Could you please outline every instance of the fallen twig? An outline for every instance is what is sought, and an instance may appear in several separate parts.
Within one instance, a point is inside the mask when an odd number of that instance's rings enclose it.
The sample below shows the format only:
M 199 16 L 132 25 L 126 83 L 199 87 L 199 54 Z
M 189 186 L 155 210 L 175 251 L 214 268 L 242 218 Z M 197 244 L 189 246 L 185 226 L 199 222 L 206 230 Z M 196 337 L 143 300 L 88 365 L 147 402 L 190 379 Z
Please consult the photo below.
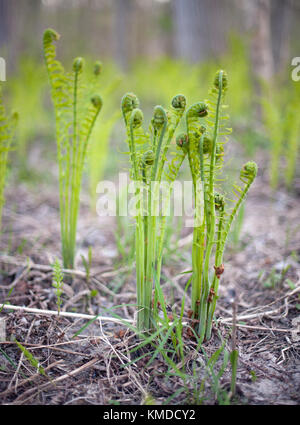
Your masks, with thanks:
M 41 309 L 10 305 L 4 305 L 2 310 L 9 310 L 22 311 L 35 314 L 47 315 L 54 316 L 64 317 L 75 318 L 79 318 L 87 320 L 92 320 L 92 319 L 116 323 L 122 325 L 129 323 L 133 323 L 133 320 L 125 319 L 119 319 L 111 317 L 107 317 L 98 315 L 94 315 L 96 316 L 80 313 L 66 312 L 62 312 L 58 313 L 58 311 L 52 310 L 45 310 Z

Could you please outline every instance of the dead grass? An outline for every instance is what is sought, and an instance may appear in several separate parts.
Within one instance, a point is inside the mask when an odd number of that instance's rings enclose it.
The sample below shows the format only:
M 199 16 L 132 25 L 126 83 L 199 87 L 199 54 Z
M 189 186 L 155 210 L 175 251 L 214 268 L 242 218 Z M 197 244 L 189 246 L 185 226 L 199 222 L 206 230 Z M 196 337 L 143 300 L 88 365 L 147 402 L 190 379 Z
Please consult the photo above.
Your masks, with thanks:
M 92 215 L 84 201 L 79 223 L 79 254 L 87 255 L 88 247 L 92 245 L 93 253 L 91 276 L 88 282 L 79 255 L 75 271 L 67 271 L 67 276 L 72 276 L 72 281 L 67 279 L 64 288 L 62 312 L 60 318 L 38 310 L 56 310 L 55 292 L 51 285 L 52 279 L 51 263 L 60 250 L 57 199 L 55 192 L 31 191 L 20 185 L 17 190 L 8 193 L 3 219 L 4 231 L 1 240 L 0 306 L 5 300 L 10 288 L 12 292 L 7 302 L 25 309 L 11 311 L 7 306 L 1 311 L 0 370 L 0 398 L 2 404 L 141 404 L 150 393 L 157 404 L 163 404 L 171 397 L 171 404 L 193 403 L 193 380 L 185 382 L 177 375 L 165 376 L 171 371 L 160 354 L 149 366 L 145 367 L 155 349 L 147 345 L 132 353 L 139 343 L 132 331 L 113 319 L 113 312 L 130 321 L 134 318 L 135 302 L 134 272 L 132 265 L 120 263 L 117 253 L 114 234 L 116 227 L 113 218 L 99 218 Z M 241 244 L 237 249 L 231 248 L 225 256 L 225 268 L 217 310 L 218 323 L 211 340 L 203 345 L 209 356 L 221 345 L 217 331 L 230 342 L 233 300 L 237 296 L 237 346 L 239 353 L 237 380 L 238 392 L 234 404 L 298 404 L 300 400 L 300 367 L 299 311 L 300 278 L 299 274 L 300 238 L 299 218 L 300 198 L 279 190 L 275 199 L 261 175 L 248 199 Z M 168 279 L 163 285 L 168 303 L 179 310 L 187 277 L 178 273 L 190 267 L 188 254 L 185 261 L 172 262 L 172 257 L 162 272 Z M 191 377 L 196 364 L 198 382 L 205 376 L 203 352 L 196 351 L 196 343 L 185 334 L 185 370 Z M 21 342 L 37 359 L 46 372 L 46 377 L 39 374 L 24 357 L 14 342 L 13 337 Z M 274 269 L 278 275 L 289 264 L 289 268 L 283 279 L 277 281 L 273 288 L 266 288 L 264 284 Z M 215 404 L 216 400 L 207 380 L 204 390 L 203 404 Z M 109 318 L 94 321 L 78 337 L 73 336 L 89 319 L 98 314 Z M 183 232 L 179 246 L 189 252 L 189 233 Z M 225 387 L 230 383 L 230 368 L 226 369 L 220 384 Z M 65 311 L 74 313 L 73 317 L 65 317 Z M 90 297 L 91 290 L 97 290 L 97 295 Z M 182 360 L 177 358 L 177 364 L 182 367 Z M 117 286 L 121 275 L 123 285 Z M 179 392 L 185 384 L 187 390 Z M 295 286 L 288 286 L 287 279 Z

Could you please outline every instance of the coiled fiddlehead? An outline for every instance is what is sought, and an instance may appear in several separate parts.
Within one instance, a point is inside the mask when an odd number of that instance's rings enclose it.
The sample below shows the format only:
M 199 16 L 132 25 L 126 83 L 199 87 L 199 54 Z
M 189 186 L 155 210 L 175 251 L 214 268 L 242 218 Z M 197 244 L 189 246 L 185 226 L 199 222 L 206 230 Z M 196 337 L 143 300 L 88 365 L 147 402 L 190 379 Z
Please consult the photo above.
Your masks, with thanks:
M 123 115 L 124 120 L 127 125 L 128 121 L 130 115 L 133 110 L 139 107 L 139 101 L 136 95 L 132 93 L 128 93 L 124 95 L 121 102 L 121 107 Z
M 187 111 L 186 116 L 186 122 L 187 132 L 189 140 L 188 155 L 189 163 L 191 171 L 194 188 L 196 187 L 196 182 L 200 175 L 200 168 L 199 145 L 201 136 L 205 130 L 205 128 L 203 125 L 204 121 L 202 119 L 208 115 L 208 107 L 207 103 L 203 102 L 197 102 L 190 107 Z
M 163 149 L 161 155 L 160 162 L 157 179 L 160 181 L 161 180 L 164 167 L 167 160 L 167 153 L 170 147 L 170 145 L 176 129 L 182 117 L 185 110 L 186 104 L 186 99 L 184 95 L 181 94 L 174 96 L 171 102 L 171 107 L 166 114 L 168 119 L 167 123 L 166 134 L 165 140 L 163 144 Z

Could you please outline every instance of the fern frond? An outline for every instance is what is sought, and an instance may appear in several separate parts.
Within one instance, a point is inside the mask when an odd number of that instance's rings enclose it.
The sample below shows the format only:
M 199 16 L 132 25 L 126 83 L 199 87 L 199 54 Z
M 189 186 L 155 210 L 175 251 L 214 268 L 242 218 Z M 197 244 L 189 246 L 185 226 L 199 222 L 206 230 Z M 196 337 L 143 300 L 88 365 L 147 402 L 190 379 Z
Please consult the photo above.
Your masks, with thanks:
M 57 150 L 57 154 L 59 169 L 60 211 L 62 247 L 63 259 L 65 268 L 73 268 L 74 264 L 77 222 L 79 207 L 79 201 L 83 168 L 90 137 L 103 103 L 101 97 L 93 92 L 91 96 L 91 90 L 95 87 L 97 75 L 89 79 L 83 75 L 84 61 L 80 56 L 73 61 L 73 69 L 71 73 L 65 71 L 64 67 L 56 58 L 56 50 L 54 42 L 59 40 L 59 34 L 51 29 L 45 30 L 43 41 L 45 61 L 50 81 L 52 98 L 55 110 Z M 99 74 L 99 67 L 97 65 L 95 74 Z

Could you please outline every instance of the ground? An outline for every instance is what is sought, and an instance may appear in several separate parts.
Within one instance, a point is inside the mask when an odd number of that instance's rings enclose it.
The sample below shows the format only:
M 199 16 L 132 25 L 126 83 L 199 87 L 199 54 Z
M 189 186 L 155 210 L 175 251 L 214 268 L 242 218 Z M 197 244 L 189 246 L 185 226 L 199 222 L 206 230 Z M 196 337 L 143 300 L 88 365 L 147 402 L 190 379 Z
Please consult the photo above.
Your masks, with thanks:
M 226 348 L 230 351 L 232 326 L 233 306 L 237 311 L 236 346 L 238 350 L 237 393 L 231 400 L 231 404 L 300 404 L 300 321 L 299 306 L 300 282 L 299 278 L 300 238 L 299 214 L 300 200 L 298 191 L 290 193 L 281 188 L 274 193 L 270 190 L 266 174 L 261 172 L 249 196 L 239 243 L 231 243 L 225 257 L 225 272 L 222 277 L 216 315 L 217 320 L 211 340 L 204 343 L 203 350 L 198 350 L 195 341 L 184 332 L 185 352 L 184 362 L 186 374 L 191 377 L 186 382 L 177 374 L 167 374 L 170 370 L 160 353 L 147 365 L 155 349 L 149 344 L 137 349 L 139 341 L 129 327 L 103 319 L 89 324 L 85 329 L 80 329 L 89 321 L 78 317 L 65 317 L 64 312 L 112 317 L 112 310 L 124 319 L 133 320 L 135 298 L 134 263 L 121 259 L 116 246 L 116 220 L 112 217 L 97 217 L 90 210 L 88 200 L 83 196 L 78 229 L 79 256 L 71 278 L 69 273 L 65 281 L 61 316 L 12 309 L 6 304 L 0 314 L 0 399 L 2 404 L 134 404 L 148 403 L 163 404 L 216 404 L 222 402 L 222 395 L 230 387 L 231 371 L 229 362 L 215 389 L 212 377 L 207 378 L 206 361 L 220 346 L 221 338 L 226 340 Z M 57 191 L 42 183 L 38 188 L 23 184 L 13 188 L 8 186 L 3 217 L 0 264 L 1 271 L 0 306 L 6 301 L 15 306 L 45 310 L 56 310 L 56 298 L 52 283 L 51 264 L 60 251 Z M 188 276 L 179 272 L 190 269 L 189 255 L 178 257 L 170 255 L 163 268 L 163 289 L 168 303 L 174 308 L 179 308 Z M 188 253 L 191 248 L 190 229 L 184 229 L 176 248 Z M 38 372 L 15 343 L 16 338 L 39 362 L 45 374 Z M 79 254 L 86 256 L 90 245 L 93 253 L 90 274 L 88 280 Z M 222 355 L 215 364 L 215 373 L 222 367 Z M 202 389 L 197 393 L 195 384 L 203 383 Z M 182 361 L 178 357 L 176 365 L 182 367 Z M 190 293 L 186 298 L 187 310 Z

